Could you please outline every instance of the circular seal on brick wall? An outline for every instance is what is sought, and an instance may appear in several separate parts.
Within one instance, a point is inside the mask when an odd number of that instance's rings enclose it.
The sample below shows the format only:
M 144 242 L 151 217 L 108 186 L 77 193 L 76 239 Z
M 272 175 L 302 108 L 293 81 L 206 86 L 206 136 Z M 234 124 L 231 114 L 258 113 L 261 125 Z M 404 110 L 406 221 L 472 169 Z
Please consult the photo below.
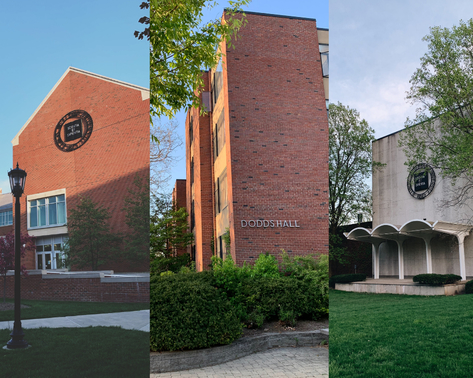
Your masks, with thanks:
M 407 183 L 407 187 L 409 192 L 411 196 L 417 199 L 423 199 L 429 195 L 433 191 L 436 181 L 436 176 L 434 170 L 430 165 L 425 163 L 422 163 L 415 166 L 411 171 L 408 177 Z
M 57 147 L 64 152 L 71 152 L 83 146 L 89 139 L 93 129 L 93 122 L 91 117 L 85 110 L 73 110 L 61 118 L 56 127 L 54 133 L 54 140 Z

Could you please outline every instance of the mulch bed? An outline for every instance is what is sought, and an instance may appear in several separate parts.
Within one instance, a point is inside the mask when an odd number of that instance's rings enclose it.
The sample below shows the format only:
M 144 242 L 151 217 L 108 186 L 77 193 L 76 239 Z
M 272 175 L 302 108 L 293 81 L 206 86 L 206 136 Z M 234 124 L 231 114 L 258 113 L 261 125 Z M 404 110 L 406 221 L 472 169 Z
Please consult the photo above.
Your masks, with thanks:
M 329 328 L 329 318 L 325 318 L 317 321 L 309 320 L 299 320 L 294 327 L 290 327 L 285 325 L 278 321 L 274 321 L 264 322 L 261 328 L 253 329 L 243 328 L 243 333 L 242 337 L 254 336 L 261 335 L 267 333 L 282 333 L 298 331 L 298 332 L 309 331 L 324 329 Z M 328 348 L 328 344 L 323 346 Z

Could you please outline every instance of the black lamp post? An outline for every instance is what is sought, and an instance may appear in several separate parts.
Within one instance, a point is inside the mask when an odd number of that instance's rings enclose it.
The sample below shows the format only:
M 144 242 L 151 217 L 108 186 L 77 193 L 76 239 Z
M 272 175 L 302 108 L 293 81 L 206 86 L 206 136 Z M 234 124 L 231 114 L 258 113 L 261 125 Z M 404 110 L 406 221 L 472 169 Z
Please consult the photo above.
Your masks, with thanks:
M 20 308 L 21 304 L 20 277 L 20 263 L 21 265 L 20 256 L 20 198 L 23 193 L 27 173 L 19 167 L 17 162 L 17 167 L 8 172 L 11 188 L 11 192 L 14 196 L 16 200 L 15 205 L 15 240 L 14 244 L 15 248 L 15 306 L 14 310 L 15 316 L 13 331 L 10 335 L 11 339 L 7 344 L 6 349 L 22 349 L 28 347 L 28 343 L 23 339 L 24 335 L 21 324 Z

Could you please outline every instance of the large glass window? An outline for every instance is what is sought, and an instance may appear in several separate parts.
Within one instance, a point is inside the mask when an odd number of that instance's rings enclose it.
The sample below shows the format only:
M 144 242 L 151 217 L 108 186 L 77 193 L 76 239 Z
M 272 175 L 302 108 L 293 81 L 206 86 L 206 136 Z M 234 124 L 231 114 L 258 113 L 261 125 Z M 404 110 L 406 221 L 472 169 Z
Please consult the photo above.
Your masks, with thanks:
M 7 211 L 4 211 L 0 212 L 0 227 L 3 226 L 12 225 L 13 223 L 12 209 Z
M 55 196 L 29 201 L 29 215 L 30 213 L 29 224 L 29 228 L 44 227 L 62 225 L 66 224 L 66 211 L 65 194 Z

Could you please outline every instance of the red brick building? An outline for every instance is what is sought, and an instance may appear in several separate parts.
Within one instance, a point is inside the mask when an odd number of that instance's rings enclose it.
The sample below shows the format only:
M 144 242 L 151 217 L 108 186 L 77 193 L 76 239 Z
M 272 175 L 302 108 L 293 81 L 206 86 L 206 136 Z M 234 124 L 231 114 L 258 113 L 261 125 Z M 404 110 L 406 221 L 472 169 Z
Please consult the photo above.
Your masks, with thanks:
M 21 198 L 21 231 L 36 237 L 36 252 L 28 255 L 24 261 L 27 269 L 57 269 L 62 267 L 60 250 L 66 240 L 68 232 L 67 223 L 68 216 L 81 197 L 89 197 L 98 204 L 108 209 L 111 215 L 110 224 L 112 232 L 131 232 L 125 222 L 124 200 L 136 177 L 149 180 L 149 90 L 144 88 L 74 68 L 69 68 L 63 75 L 13 140 L 13 161 L 27 172 L 25 192 Z M 131 271 L 126 262 L 118 260 L 100 268 L 120 271 Z M 148 271 L 149 263 L 147 259 L 135 270 Z
M 224 42 L 221 47 L 224 55 L 216 68 L 203 73 L 205 85 L 201 97 L 209 113 L 200 115 L 200 109 L 190 109 L 186 121 L 186 151 L 187 169 L 186 186 L 187 208 L 190 215 L 190 226 L 195 236 L 195 244 L 189 249 L 199 270 L 207 268 L 213 254 L 224 257 L 229 252 L 237 264 L 254 261 L 260 253 L 268 251 L 278 256 L 283 248 L 291 255 L 328 253 L 328 124 L 326 106 L 328 98 L 328 30 L 317 28 L 315 19 L 282 16 L 245 12 L 247 21 L 229 49 Z M 230 247 L 225 246 L 226 232 L 230 237 Z

